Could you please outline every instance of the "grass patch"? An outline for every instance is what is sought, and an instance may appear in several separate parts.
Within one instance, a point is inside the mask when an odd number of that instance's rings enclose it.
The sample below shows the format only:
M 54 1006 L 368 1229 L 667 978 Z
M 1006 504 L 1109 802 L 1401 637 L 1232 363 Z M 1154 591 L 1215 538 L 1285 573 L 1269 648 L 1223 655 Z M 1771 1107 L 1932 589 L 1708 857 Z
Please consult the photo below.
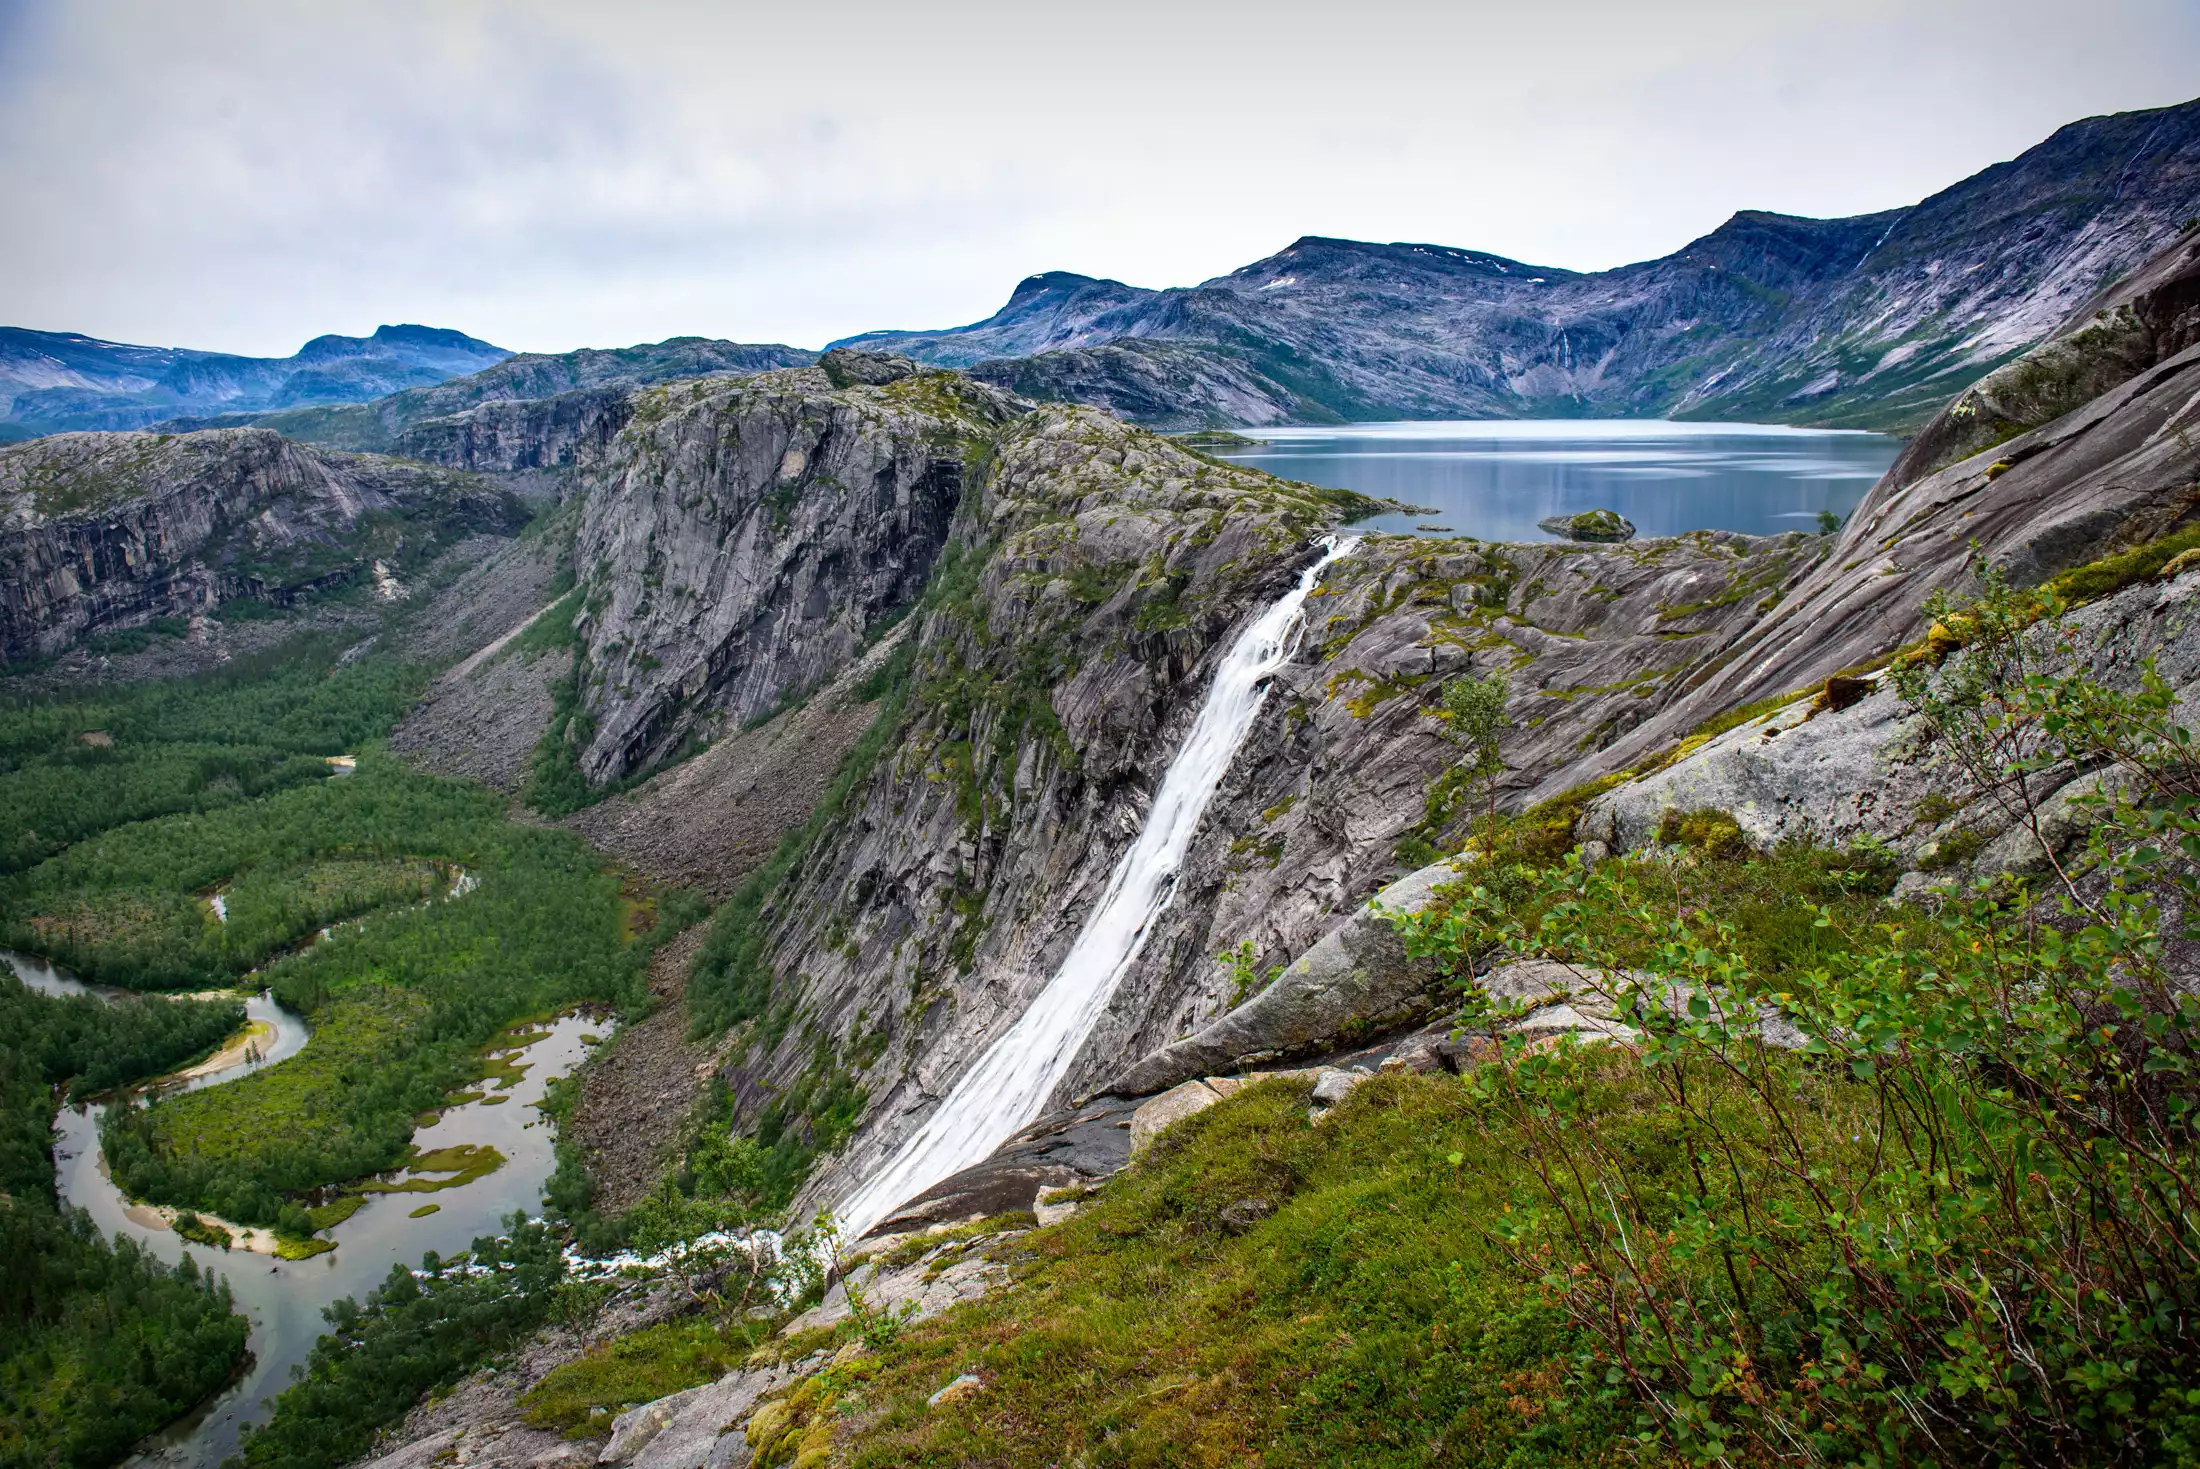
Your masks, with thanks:
M 2200 547 L 2200 527 L 2182 530 L 2130 550 L 2112 555 L 2053 577 L 2048 585 L 2065 602 L 2074 606 L 2101 599 L 2127 587 L 2157 577 L 2170 562 L 2183 553 Z
M 800 1403 L 789 1416 L 839 1424 L 834 1461 L 860 1466 L 1113 1464 L 1592 1465 L 1633 1462 L 1628 1407 L 1568 1381 L 1577 1341 L 1496 1251 L 1488 1227 L 1520 1182 L 1520 1166 L 1472 1094 L 1450 1079 L 1380 1077 L 1316 1129 L 1307 1122 L 1304 1084 L 1265 1082 L 1173 1128 L 1066 1223 L 1028 1238 L 1013 1289 L 906 1330 L 859 1373 L 827 1385 L 828 1412 Z M 983 1391 L 927 1409 L 925 1399 L 963 1372 L 981 1377 Z M 1224 1211 L 1255 1198 L 1275 1211 L 1245 1229 Z M 1667 1147 L 1663 1167 L 1683 1166 Z
M 424 1152 L 414 1148 L 401 1167 L 415 1176 L 392 1182 L 375 1181 L 360 1186 L 360 1193 L 429 1193 L 463 1186 L 493 1173 L 507 1161 L 499 1150 L 489 1145 L 461 1144 Z M 421 1176 L 432 1174 L 446 1175 L 439 1178 Z
M 343 1194 L 326 1204 L 310 1207 L 305 1212 L 311 1228 L 316 1233 L 331 1229 L 347 1220 L 366 1203 L 364 1194 L 354 1192 Z
M 630 1404 L 645 1402 L 713 1380 L 738 1367 L 769 1331 L 768 1324 L 691 1319 L 659 1324 L 589 1350 L 582 1358 L 555 1369 L 518 1399 L 524 1421 L 534 1427 L 563 1432 L 574 1438 L 608 1431 L 610 1418 Z
M 283 1235 L 277 1237 L 275 1253 L 278 1258 L 289 1261 L 302 1261 L 332 1251 L 337 1247 L 334 1241 L 307 1236 L 295 1236 Z

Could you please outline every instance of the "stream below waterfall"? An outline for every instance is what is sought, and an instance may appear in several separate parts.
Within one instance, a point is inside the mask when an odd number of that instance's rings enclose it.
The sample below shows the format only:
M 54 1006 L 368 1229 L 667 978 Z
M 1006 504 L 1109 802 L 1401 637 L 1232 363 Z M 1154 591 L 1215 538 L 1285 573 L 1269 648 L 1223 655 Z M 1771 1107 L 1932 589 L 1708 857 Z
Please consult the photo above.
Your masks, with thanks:
M 1328 566 L 1356 550 L 1358 539 L 1330 536 L 1322 556 L 1302 572 L 1294 587 L 1248 622 L 1225 652 L 1184 744 L 1170 761 L 1136 841 L 1115 866 L 1104 893 L 1053 976 L 1011 1028 L 992 1044 L 926 1120 L 836 1211 L 845 1237 L 857 1240 L 896 1208 L 951 1175 L 983 1160 L 1012 1135 L 1033 1121 L 1069 1070 L 1123 978 L 1137 962 L 1153 924 L 1174 896 L 1175 879 L 1207 807 L 1266 700 L 1270 680 L 1297 648 L 1304 604 Z
M 393 1263 L 413 1267 L 427 1250 L 446 1256 L 464 1251 L 480 1236 L 501 1233 L 503 1220 L 515 1211 L 539 1213 L 543 1188 L 555 1166 L 553 1127 L 536 1109 L 551 1079 L 570 1074 L 610 1025 L 570 1014 L 536 1028 L 523 1062 L 527 1072 L 513 1087 L 446 1109 L 432 1125 L 416 1128 L 412 1142 L 424 1152 L 466 1143 L 494 1146 L 507 1160 L 496 1172 L 454 1188 L 373 1194 L 348 1220 L 323 1233 L 339 1247 L 309 1260 L 286 1261 L 240 1249 L 229 1251 L 184 1242 L 156 1211 L 124 1198 L 108 1175 L 99 1142 L 100 1104 L 65 1106 L 56 1120 L 54 1152 L 58 1192 L 65 1203 L 87 1211 L 103 1234 L 128 1236 L 171 1264 L 188 1255 L 229 1282 L 237 1308 L 250 1319 L 249 1362 L 240 1378 L 199 1408 L 142 1445 L 130 1464 L 137 1469 L 213 1469 L 238 1449 L 244 1429 L 267 1419 L 268 1401 L 283 1390 L 325 1329 L 323 1309 L 342 1296 L 362 1298 L 386 1277 Z M 295 1054 L 308 1040 L 305 1023 L 264 993 L 246 999 L 247 1019 L 271 1026 L 274 1038 L 258 1057 L 179 1083 L 185 1090 L 232 1081 Z M 114 998 L 133 993 L 87 984 L 41 959 L 0 949 L 15 975 L 40 993 Z M 436 1211 L 416 1219 L 413 1212 L 431 1203 Z

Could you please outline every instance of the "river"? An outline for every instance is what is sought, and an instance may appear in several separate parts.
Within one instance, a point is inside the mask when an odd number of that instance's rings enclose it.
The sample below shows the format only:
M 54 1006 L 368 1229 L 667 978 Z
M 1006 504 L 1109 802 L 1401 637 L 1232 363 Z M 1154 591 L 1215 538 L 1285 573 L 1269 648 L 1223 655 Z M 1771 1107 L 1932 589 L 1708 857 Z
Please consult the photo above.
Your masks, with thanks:
M 465 1143 L 495 1146 L 508 1160 L 499 1170 L 462 1186 L 435 1191 L 374 1194 L 352 1217 L 325 1233 L 339 1248 L 305 1261 L 280 1261 L 263 1254 L 186 1244 L 155 1212 L 125 1200 L 109 1178 L 98 1146 L 99 1105 L 65 1107 L 57 1119 L 55 1152 L 57 1185 L 64 1201 L 87 1211 L 104 1234 L 129 1236 L 171 1263 L 188 1255 L 229 1282 L 238 1308 L 251 1322 L 249 1367 L 236 1383 L 144 1445 L 131 1463 L 137 1469 L 211 1469 L 237 1450 L 245 1426 L 266 1420 L 268 1400 L 285 1388 L 325 1328 L 322 1310 L 341 1296 L 364 1297 L 397 1263 L 413 1267 L 429 1249 L 446 1256 L 466 1250 L 477 1236 L 500 1233 L 503 1219 L 514 1211 L 539 1212 L 543 1187 L 554 1168 L 553 1126 L 536 1110 L 552 1078 L 570 1074 L 609 1024 L 569 1015 L 537 1028 L 526 1048 L 526 1074 L 510 1089 L 446 1110 L 434 1124 L 415 1130 L 413 1142 L 424 1151 Z M 272 1025 L 275 1039 L 263 1057 L 190 1082 L 191 1087 L 224 1083 L 296 1054 L 308 1038 L 305 1024 L 264 993 L 246 1000 L 248 1018 Z M 15 975 L 42 993 L 112 998 L 127 992 L 88 985 L 38 958 L 0 950 Z M 412 1212 L 430 1203 L 437 1211 L 415 1219 Z
M 1846 517 L 1898 454 L 1900 443 L 1880 434 L 1749 424 L 1715 424 L 1644 420 L 1494 420 L 1373 423 L 1327 428 L 1263 428 L 1244 431 L 1261 443 L 1220 456 L 1283 476 L 1431 508 L 1434 514 L 1387 513 L 1360 523 L 1366 529 L 1397 533 L 1456 534 L 1490 540 L 1535 541 L 1552 539 L 1536 525 L 1544 517 L 1607 507 L 1630 519 L 1644 537 L 1715 528 L 1761 535 L 1816 527 L 1820 510 Z

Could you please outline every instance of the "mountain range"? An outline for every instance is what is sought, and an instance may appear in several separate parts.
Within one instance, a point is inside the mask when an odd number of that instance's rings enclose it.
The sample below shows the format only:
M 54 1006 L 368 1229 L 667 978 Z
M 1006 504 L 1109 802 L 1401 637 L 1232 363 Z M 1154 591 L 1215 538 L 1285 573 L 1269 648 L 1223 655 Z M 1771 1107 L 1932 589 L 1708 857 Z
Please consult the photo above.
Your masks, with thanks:
M 1908 207 L 1834 220 L 1745 210 L 1668 257 L 1588 274 L 1450 246 L 1304 237 L 1272 256 L 1196 286 L 1154 290 L 1062 271 L 1029 276 L 992 317 L 956 328 L 867 332 L 834 344 L 907 355 L 1039 401 L 1085 402 L 1152 428 L 1192 428 L 1424 418 L 1643 416 L 1783 422 L 1910 433 L 1948 397 L 2043 339 L 2074 308 L 2160 250 L 2200 213 L 2200 102 L 2074 121 L 2034 148 Z M 125 345 L 69 334 L 0 329 L 0 439 L 77 429 L 265 427 L 330 447 L 407 453 L 414 424 L 590 388 L 626 387 L 706 373 L 763 371 L 816 360 L 802 349 L 684 337 L 624 349 L 517 355 L 449 329 L 386 325 L 367 338 L 321 336 L 285 360 Z
M 80 334 L 0 327 L 0 438 L 20 438 L 58 431 L 135 429 L 188 412 L 214 413 L 368 401 L 409 388 L 477 372 L 514 355 L 507 350 L 456 331 L 417 325 L 382 325 L 370 337 L 319 336 L 288 358 L 259 358 L 203 351 L 113 343 Z
M 2102 285 L 2160 250 L 2200 208 L 2200 102 L 2074 121 L 2037 146 L 1910 207 L 1830 221 L 1747 210 L 1665 258 L 1587 274 L 1441 245 L 1303 238 L 1273 256 L 1193 287 L 1153 290 L 1061 272 L 1029 277 L 994 316 L 962 328 L 867 333 L 842 342 L 954 367 L 1033 398 L 1092 402 L 1157 427 L 1453 417 L 1648 416 L 1790 422 L 1903 431 L 1918 426 L 1952 392 L 2030 346 Z

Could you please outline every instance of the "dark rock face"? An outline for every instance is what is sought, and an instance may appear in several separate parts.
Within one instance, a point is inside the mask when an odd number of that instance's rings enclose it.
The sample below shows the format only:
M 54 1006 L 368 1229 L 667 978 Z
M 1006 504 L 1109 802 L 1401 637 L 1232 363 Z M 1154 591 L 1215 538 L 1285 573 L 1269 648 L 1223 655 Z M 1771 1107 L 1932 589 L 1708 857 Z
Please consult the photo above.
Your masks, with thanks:
M 848 664 L 885 619 L 915 603 L 945 542 L 978 444 L 1013 411 L 1012 400 L 955 375 L 909 370 L 881 386 L 835 387 L 823 369 L 793 370 L 749 380 L 702 379 L 639 393 L 630 422 L 592 475 L 575 554 L 590 589 L 582 695 L 592 729 L 578 761 L 591 781 L 615 780 L 664 756 L 691 734 L 705 739 L 822 685 Z
M 322 336 L 284 360 L 103 342 L 76 334 L 0 328 L 0 423 L 30 435 L 60 431 L 133 429 L 186 412 L 234 412 L 327 403 L 355 403 L 477 371 L 512 355 L 505 350 L 454 331 L 409 325 L 380 327 L 369 338 Z
M 455 414 L 418 420 L 401 429 L 391 441 L 392 451 L 404 457 L 458 469 L 502 473 L 536 470 L 564 470 L 607 449 L 631 413 L 629 389 L 597 386 L 536 399 L 486 402 Z
M 225 600 L 248 598 L 286 606 L 312 593 L 367 575 L 375 564 L 400 565 L 470 531 L 513 531 L 526 517 L 518 502 L 474 478 L 370 456 L 330 454 L 296 445 L 262 429 L 203 435 L 66 434 L 0 449 L 0 657 L 12 660 L 55 654 L 84 633 L 208 611 Z
M 870 333 L 859 341 L 943 364 L 968 365 L 1028 396 L 1091 402 L 1160 426 L 1350 419 L 1606 414 L 1733 418 L 1908 429 L 1945 401 L 1952 374 L 1977 375 L 2033 343 L 2111 278 L 2155 254 L 2200 207 L 2200 103 L 2074 122 L 2037 147 L 1907 209 L 1831 221 L 1746 211 L 1669 257 L 1586 276 L 1445 246 L 1302 239 L 1275 256 L 1192 288 L 1152 292 L 1065 274 L 1034 277 L 992 319 L 943 332 Z

